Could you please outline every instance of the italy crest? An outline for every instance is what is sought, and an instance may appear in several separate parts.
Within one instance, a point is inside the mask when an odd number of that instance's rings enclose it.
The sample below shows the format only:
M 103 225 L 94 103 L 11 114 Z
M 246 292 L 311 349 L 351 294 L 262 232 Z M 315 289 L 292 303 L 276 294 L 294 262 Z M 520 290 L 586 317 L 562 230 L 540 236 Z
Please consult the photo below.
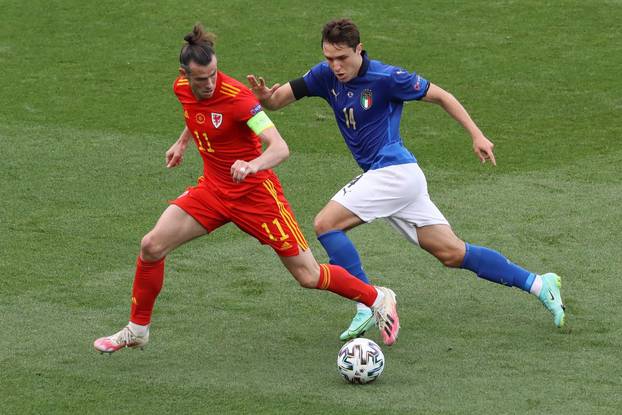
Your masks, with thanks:
M 363 109 L 368 110 L 372 105 L 372 91 L 369 89 L 365 89 L 361 94 L 360 103 Z

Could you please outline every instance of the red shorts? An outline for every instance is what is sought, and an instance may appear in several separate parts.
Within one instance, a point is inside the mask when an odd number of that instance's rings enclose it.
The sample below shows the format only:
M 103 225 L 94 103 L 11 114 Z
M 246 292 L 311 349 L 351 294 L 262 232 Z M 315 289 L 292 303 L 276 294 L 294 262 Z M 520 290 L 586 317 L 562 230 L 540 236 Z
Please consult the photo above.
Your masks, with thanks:
M 176 199 L 169 202 L 179 207 L 194 218 L 210 233 L 219 227 L 227 223 L 232 222 L 245 232 L 256 238 L 260 242 L 271 246 L 279 256 L 295 256 L 309 248 L 308 244 L 301 231 L 287 200 L 284 196 L 281 186 L 277 178 L 266 180 L 244 196 L 231 200 L 219 197 L 216 192 L 211 189 L 206 181 L 201 181 L 195 186 L 191 187 Z

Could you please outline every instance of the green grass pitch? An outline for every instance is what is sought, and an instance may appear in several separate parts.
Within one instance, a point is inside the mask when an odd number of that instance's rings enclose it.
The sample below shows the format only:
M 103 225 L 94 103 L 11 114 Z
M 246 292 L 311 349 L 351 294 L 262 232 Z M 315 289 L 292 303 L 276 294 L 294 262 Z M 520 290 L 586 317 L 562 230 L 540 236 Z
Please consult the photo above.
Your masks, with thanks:
M 5 0 L 1 2 L 0 51 L 0 414 L 208 413 L 273 414 L 613 414 L 622 411 L 621 307 L 622 173 L 621 1 L 355 1 L 299 3 L 284 1 L 89 2 Z M 350 320 L 354 306 L 336 295 L 299 288 L 271 251 L 230 225 L 169 255 L 164 289 L 156 305 L 150 343 L 146 351 L 122 351 L 107 358 L 92 351 L 92 340 L 117 330 L 127 321 L 134 264 L 141 236 L 152 227 L 164 207 L 198 177 L 201 163 L 193 148 L 181 168 L 166 171 L 163 155 L 182 129 L 182 114 L 172 90 L 182 38 L 198 20 L 218 34 L 219 69 L 241 80 L 249 73 L 265 76 L 270 84 L 296 78 L 321 59 L 319 33 L 327 19 L 352 17 L 359 24 L 369 56 L 416 71 L 458 97 L 496 147 L 498 167 L 481 166 L 471 152 L 469 136 L 437 106 L 409 102 L 404 108 L 402 134 L 427 175 L 431 195 L 463 239 L 500 250 L 515 262 L 538 272 L 554 271 L 562 275 L 568 327 L 556 331 L 551 318 L 536 299 L 518 290 L 485 283 L 466 271 L 444 269 L 435 259 L 405 242 L 381 220 L 351 232 L 369 274 L 398 293 L 402 324 L 400 339 L 393 348 L 383 347 L 388 366 L 378 382 L 360 387 L 345 384 L 336 372 L 339 333 Z M 313 235 L 312 218 L 338 188 L 359 173 L 340 137 L 329 109 L 320 99 L 307 99 L 270 115 L 292 149 L 291 159 L 277 169 L 288 197 L 317 258 L 325 262 L 327 257 Z M 380 343 L 377 330 L 368 336 Z

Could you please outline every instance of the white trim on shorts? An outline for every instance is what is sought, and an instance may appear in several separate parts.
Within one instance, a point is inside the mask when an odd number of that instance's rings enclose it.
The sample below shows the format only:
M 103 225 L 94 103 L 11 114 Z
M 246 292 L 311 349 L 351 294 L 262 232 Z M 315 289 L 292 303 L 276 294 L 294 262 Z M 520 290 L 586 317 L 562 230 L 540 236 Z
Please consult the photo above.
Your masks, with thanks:
M 412 243 L 418 244 L 416 228 L 431 225 L 443 224 L 450 225 L 446 219 L 429 197 L 425 175 L 417 163 L 408 163 L 370 170 L 356 177 L 335 194 L 331 200 L 337 202 L 356 215 L 365 222 L 370 222 L 378 218 L 386 218 L 396 230 Z

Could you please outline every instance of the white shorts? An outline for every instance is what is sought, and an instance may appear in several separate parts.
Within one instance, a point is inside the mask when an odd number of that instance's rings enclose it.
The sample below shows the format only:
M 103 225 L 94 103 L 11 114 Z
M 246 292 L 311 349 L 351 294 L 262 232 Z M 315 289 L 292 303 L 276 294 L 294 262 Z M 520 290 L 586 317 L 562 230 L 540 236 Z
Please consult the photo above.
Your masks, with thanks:
M 332 200 L 340 204 L 352 212 L 365 222 L 370 222 L 378 218 L 386 218 L 393 226 L 397 230 L 412 243 L 418 244 L 416 228 L 431 225 L 443 224 L 449 225 L 447 220 L 431 200 L 428 194 L 426 180 L 423 172 L 416 162 L 407 164 L 395 165 L 368 171 L 356 177 L 333 196 Z

